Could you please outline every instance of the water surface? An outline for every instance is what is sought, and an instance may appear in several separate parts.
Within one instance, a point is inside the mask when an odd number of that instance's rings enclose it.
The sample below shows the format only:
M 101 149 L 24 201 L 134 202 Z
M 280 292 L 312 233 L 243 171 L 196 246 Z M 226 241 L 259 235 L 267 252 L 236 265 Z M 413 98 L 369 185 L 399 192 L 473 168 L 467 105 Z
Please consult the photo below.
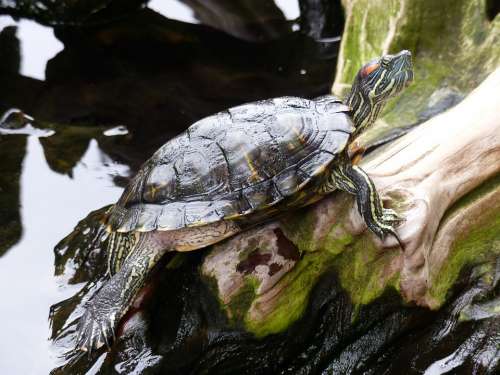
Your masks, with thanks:
M 72 170 L 72 176 L 59 174 L 51 170 L 45 158 L 40 139 L 35 136 L 27 136 L 25 155 L 20 173 L 20 211 L 23 230 L 19 242 L 8 250 L 0 259 L 0 280 L 2 300 L 1 320 L 9 323 L 3 325 L 3 339 L 0 343 L 0 368 L 9 370 L 10 374 L 33 374 L 48 373 L 54 366 L 55 360 L 48 338 L 50 334 L 48 316 L 50 306 L 72 295 L 80 285 L 69 286 L 64 280 L 54 276 L 54 258 L 53 249 L 59 240 L 69 233 L 78 222 L 83 217 L 91 210 L 99 208 L 116 200 L 122 191 L 113 182 L 113 176 L 118 175 L 128 176 L 129 171 L 128 167 L 112 161 L 99 147 L 95 139 L 90 140 L 89 146 L 80 160 Z M 31 360 L 26 361 L 26 353 L 30 353 Z M 10 152 L 23 152 L 15 149 Z
M 264 98 L 285 95 L 316 96 L 328 92 L 333 79 L 338 39 L 324 45 L 302 34 L 297 30 L 298 2 L 277 1 L 270 27 L 257 17 L 250 19 L 251 26 L 245 26 L 245 14 L 237 14 L 231 23 L 222 23 L 219 28 L 206 26 L 185 3 L 151 1 L 147 9 L 87 31 L 82 35 L 78 29 L 54 29 L 26 19 L 16 21 L 8 16 L 0 16 L 0 52 L 6 51 L 10 59 L 0 67 L 3 88 L 0 94 L 0 115 L 16 108 L 35 119 L 26 124 L 11 122 L 12 129 L 0 131 L 0 153 L 4 158 L 0 163 L 1 202 L 0 219 L 8 241 L 0 241 L 0 285 L 2 333 L 0 344 L 0 372 L 8 374 L 44 374 L 61 363 L 60 353 L 50 342 L 49 314 L 51 306 L 72 296 L 84 283 L 71 283 L 71 261 L 62 276 L 55 276 L 54 247 L 90 212 L 116 201 L 129 177 L 157 147 L 198 119 L 233 105 Z M 203 8 L 197 8 L 198 15 L 203 18 Z

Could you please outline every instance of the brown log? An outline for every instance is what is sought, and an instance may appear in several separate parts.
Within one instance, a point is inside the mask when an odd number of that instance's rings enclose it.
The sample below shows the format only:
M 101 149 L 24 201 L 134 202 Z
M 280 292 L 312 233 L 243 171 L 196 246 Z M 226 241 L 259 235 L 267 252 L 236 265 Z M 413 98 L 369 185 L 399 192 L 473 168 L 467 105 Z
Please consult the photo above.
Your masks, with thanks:
M 454 218 L 455 224 L 449 224 L 438 230 L 445 212 L 463 196 L 500 172 L 500 67 L 475 90 L 460 104 L 448 111 L 431 119 L 394 143 L 363 165 L 382 194 L 393 196 L 403 196 L 407 206 L 403 213 L 407 221 L 397 229 L 406 245 L 401 272 L 401 289 L 407 300 L 432 306 L 433 302 L 424 297 L 428 288 L 429 274 L 447 260 L 448 244 L 460 228 L 459 218 Z M 484 197 L 467 210 L 478 210 L 486 201 L 490 204 L 498 204 L 500 199 L 498 190 L 492 196 Z M 459 217 L 463 220 L 472 212 L 462 212 Z M 387 245 L 394 245 L 394 239 L 388 239 Z
M 382 264 L 376 283 L 382 287 L 398 276 L 400 293 L 406 301 L 436 309 L 443 303 L 429 292 L 433 286 L 432 281 L 449 261 L 454 241 L 459 241 L 461 233 L 471 228 L 471 223 L 481 226 L 480 218 L 487 212 L 500 213 L 500 190 L 498 186 L 457 210 L 450 210 L 456 202 L 500 172 L 500 67 L 463 101 L 448 111 L 431 119 L 406 135 L 367 158 L 360 164 L 373 179 L 382 197 L 404 217 L 404 221 L 397 229 L 406 246 L 405 253 L 401 252 L 395 239 L 389 236 L 383 243 L 374 235 L 369 233 L 354 204 L 354 200 L 345 193 L 335 193 L 306 210 L 288 214 L 279 220 L 241 234 L 213 248 L 204 261 L 202 272 L 214 280 L 219 299 L 230 317 L 242 318 L 248 328 L 260 336 L 280 331 L 302 314 L 308 293 L 300 290 L 309 290 L 324 270 L 323 264 L 342 253 L 354 251 L 357 242 L 362 253 L 368 254 L 370 246 L 378 248 L 377 265 Z M 373 293 L 369 298 L 358 298 L 357 303 L 368 303 L 379 294 Z M 338 270 L 347 273 L 347 280 L 354 279 L 349 272 L 356 272 L 356 266 L 351 270 Z M 305 241 L 302 227 L 308 227 L 310 240 Z M 291 231 L 289 221 L 295 222 Z M 247 296 L 241 304 L 242 293 Z M 313 274 L 304 278 L 304 272 Z M 367 287 L 359 284 L 358 289 Z

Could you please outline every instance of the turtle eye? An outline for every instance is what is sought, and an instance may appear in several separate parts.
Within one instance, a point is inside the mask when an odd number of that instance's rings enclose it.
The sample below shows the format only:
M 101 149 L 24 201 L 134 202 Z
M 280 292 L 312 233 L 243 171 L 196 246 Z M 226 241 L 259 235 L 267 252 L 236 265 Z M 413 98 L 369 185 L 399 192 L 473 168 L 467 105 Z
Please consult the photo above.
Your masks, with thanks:
M 380 64 L 378 63 L 373 63 L 375 64 L 371 64 L 364 67 L 361 72 L 361 76 L 364 78 L 374 71 L 379 68 Z
M 385 67 L 389 65 L 392 59 L 392 56 L 387 55 L 382 57 L 381 62 L 382 66 Z

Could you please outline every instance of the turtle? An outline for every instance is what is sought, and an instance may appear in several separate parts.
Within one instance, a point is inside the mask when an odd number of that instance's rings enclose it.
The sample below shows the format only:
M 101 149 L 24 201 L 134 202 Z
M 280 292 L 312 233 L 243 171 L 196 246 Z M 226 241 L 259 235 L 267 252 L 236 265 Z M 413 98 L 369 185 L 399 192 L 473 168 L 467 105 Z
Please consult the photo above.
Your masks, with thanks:
M 75 351 L 88 353 L 105 345 L 110 347 L 117 325 L 128 309 L 152 269 L 168 251 L 191 251 L 207 247 L 290 210 L 306 206 L 339 189 L 355 195 L 358 209 L 368 228 L 381 239 L 390 234 L 404 247 L 394 227 L 402 220 L 395 211 L 384 207 L 371 179 L 360 167 L 352 163 L 347 150 L 350 141 L 374 122 L 387 100 L 399 93 L 413 80 L 411 52 L 404 50 L 396 54 L 387 55 L 371 60 L 360 69 L 344 102 L 332 95 L 324 95 L 314 99 L 295 97 L 278 97 L 236 106 L 197 121 L 185 131 L 159 148 L 130 181 L 118 201 L 110 210 L 106 223 L 109 239 L 107 250 L 107 279 L 87 303 L 77 326 Z

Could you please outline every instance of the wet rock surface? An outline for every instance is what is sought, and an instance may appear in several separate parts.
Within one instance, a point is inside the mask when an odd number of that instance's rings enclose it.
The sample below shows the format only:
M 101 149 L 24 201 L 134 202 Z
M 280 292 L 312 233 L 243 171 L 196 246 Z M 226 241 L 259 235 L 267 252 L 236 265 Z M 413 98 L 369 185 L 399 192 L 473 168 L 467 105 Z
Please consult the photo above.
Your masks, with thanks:
M 225 313 L 225 302 L 218 299 L 216 286 L 201 270 L 208 270 L 212 258 L 220 256 L 220 249 L 177 255 L 164 261 L 156 270 L 146 288 L 119 328 L 117 341 L 110 352 L 94 353 L 91 359 L 85 357 L 65 368 L 54 369 L 53 374 L 83 373 L 93 365 L 102 373 L 199 374 L 313 374 L 318 373 L 385 374 L 415 374 L 440 372 L 495 374 L 500 368 L 498 348 L 500 317 L 497 313 L 471 313 L 498 303 L 500 263 L 492 263 L 463 270 L 462 275 L 449 297 L 449 302 L 437 312 L 404 304 L 396 291 L 389 289 L 370 304 L 362 306 L 354 304 L 342 287 L 333 268 L 328 269 L 315 285 L 302 318 L 298 319 L 286 332 L 258 339 Z M 56 269 L 76 275 L 71 282 L 88 281 L 88 285 L 72 298 L 59 304 L 50 315 L 61 352 L 70 345 L 74 324 L 70 322 L 82 310 L 82 305 L 95 290 L 94 283 L 103 272 L 102 261 L 105 245 L 101 240 L 102 228 L 98 222 L 104 213 L 105 208 L 88 216 L 56 249 Z M 256 261 L 254 250 L 241 260 L 258 264 L 269 262 L 271 258 L 261 257 Z M 269 247 L 265 235 L 250 247 L 262 250 Z M 243 268 L 242 275 L 248 276 L 248 268 Z

